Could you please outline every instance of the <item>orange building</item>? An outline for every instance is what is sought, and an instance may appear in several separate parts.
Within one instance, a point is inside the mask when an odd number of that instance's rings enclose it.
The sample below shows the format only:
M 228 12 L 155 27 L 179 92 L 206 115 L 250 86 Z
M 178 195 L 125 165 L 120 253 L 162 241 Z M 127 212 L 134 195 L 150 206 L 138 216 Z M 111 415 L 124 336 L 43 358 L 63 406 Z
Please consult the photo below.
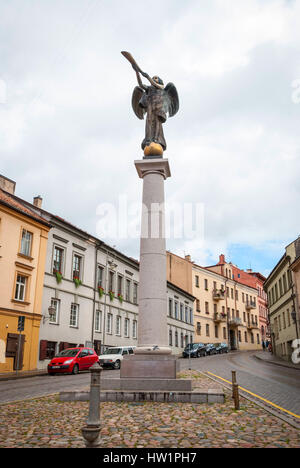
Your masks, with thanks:
M 17 370 L 29 370 L 36 369 L 37 362 L 44 275 L 48 234 L 50 226 L 46 220 L 40 216 L 32 209 L 28 208 L 22 200 L 14 195 L 16 183 L 0 175 L 0 372 L 11 372 Z M 34 203 L 39 204 L 38 196 Z

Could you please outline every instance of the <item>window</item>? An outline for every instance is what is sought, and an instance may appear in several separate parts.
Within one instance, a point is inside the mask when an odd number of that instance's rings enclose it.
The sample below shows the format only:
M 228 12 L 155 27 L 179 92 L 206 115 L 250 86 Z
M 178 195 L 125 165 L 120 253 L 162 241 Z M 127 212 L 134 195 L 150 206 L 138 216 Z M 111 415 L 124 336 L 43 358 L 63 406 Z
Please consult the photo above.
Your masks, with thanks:
M 247 332 L 244 332 L 245 340 L 246 343 L 248 343 L 248 336 Z
M 193 324 L 193 309 L 191 308 L 189 308 L 190 314 L 190 324 Z
M 107 318 L 107 322 L 106 331 L 108 334 L 112 334 L 113 317 L 114 316 L 110 313 L 108 313 Z
M 289 311 L 289 309 L 287 309 L 287 317 L 288 327 L 292 326 L 291 325 L 291 319 Z
M 184 319 L 184 315 L 183 308 L 184 308 L 183 304 L 180 304 L 180 320 L 183 321 Z
M 60 301 L 57 299 L 51 299 L 51 307 L 55 309 L 55 312 L 53 316 L 51 315 L 49 319 L 49 323 L 56 324 L 57 324 L 59 319 Z
M 18 274 L 17 277 L 15 293 L 15 300 L 20 301 L 25 301 L 26 293 L 27 277 L 23 276 Z
M 176 330 L 175 335 L 175 347 L 178 347 L 178 333 Z
M 200 337 L 201 333 L 201 323 L 199 322 L 197 322 L 197 326 L 196 331 L 198 336 L 199 335 Z
M 188 323 L 189 323 L 188 320 L 189 319 L 188 314 L 188 308 L 189 307 L 185 306 L 185 322 Z
M 102 328 L 102 312 L 100 310 L 96 310 L 95 315 L 95 332 L 101 332 Z
M 98 288 L 100 287 L 104 288 L 104 268 L 100 266 L 98 266 L 97 273 L 97 284 Z
M 258 333 L 257 336 L 257 344 L 260 344 L 260 337 Z
M 178 302 L 175 301 L 174 305 L 175 313 L 175 319 L 178 320 Z
M 184 336 L 182 332 L 181 334 L 181 348 L 185 347 L 184 346 Z
M 199 276 L 195 276 L 195 285 L 198 289 L 199 287 Z
M 226 331 L 226 327 L 223 327 L 223 339 L 226 340 L 227 338 Z
M 121 335 L 121 316 L 117 316 L 116 319 L 116 335 L 119 336 Z
M 209 314 L 209 303 L 207 302 L 205 302 L 205 313 L 208 314 Z
M 200 312 L 200 300 L 196 299 L 196 311 L 199 312 Z
M 251 343 L 254 344 L 254 336 L 252 332 L 251 335 Z
M 24 229 L 22 230 L 21 245 L 20 252 L 21 254 L 29 257 L 31 255 L 32 237 L 33 237 L 32 233 L 28 232 L 28 231 Z
M 82 261 L 82 257 L 76 254 L 74 254 L 73 259 L 73 279 L 76 278 L 81 279 L 81 271 Z
M 206 328 L 206 336 L 209 337 L 210 335 L 209 323 L 208 325 L 207 323 Z
M 127 318 L 125 318 L 124 327 L 124 335 L 125 337 L 129 337 L 129 332 L 130 320 Z
M 173 302 L 171 298 L 169 298 L 169 316 L 172 317 L 173 315 Z
M 173 344 L 172 330 L 170 328 L 169 333 L 169 346 L 172 346 Z
M 136 339 L 137 337 L 137 321 L 135 320 L 133 320 L 132 335 L 133 339 Z
M 136 304 L 138 303 L 138 285 L 139 284 L 135 283 L 133 285 L 133 303 Z
M 115 273 L 113 271 L 109 271 L 109 281 L 108 285 L 109 291 L 115 292 L 114 291 L 114 279 Z
M 123 277 L 120 275 L 118 275 L 118 280 L 117 293 L 118 295 L 122 295 L 123 291 Z
M 128 301 L 129 303 L 130 299 L 130 295 L 131 283 L 129 279 L 126 279 L 126 293 L 125 297 L 126 301 Z
M 207 290 L 208 290 L 208 281 L 206 278 L 204 281 L 204 289 Z
M 80 305 L 72 303 L 74 304 L 71 304 L 70 321 L 70 326 L 73 327 L 78 327 L 78 320 L 79 310 L 79 306 Z
M 238 334 L 239 342 L 242 342 L 242 335 L 240 330 L 238 330 Z
M 218 338 L 219 337 L 218 332 L 218 327 L 219 326 L 215 325 L 215 338 Z
M 53 273 L 59 272 L 62 273 L 63 265 L 63 255 L 64 251 L 63 249 L 56 246 L 54 246 L 53 261 Z

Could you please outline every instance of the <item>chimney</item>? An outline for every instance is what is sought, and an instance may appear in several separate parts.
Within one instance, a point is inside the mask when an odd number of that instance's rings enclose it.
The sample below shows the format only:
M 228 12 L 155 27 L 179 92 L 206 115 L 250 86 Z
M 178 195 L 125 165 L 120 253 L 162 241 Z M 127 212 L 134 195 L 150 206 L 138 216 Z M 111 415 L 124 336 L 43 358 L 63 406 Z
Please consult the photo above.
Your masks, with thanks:
M 16 182 L 13 181 L 2 175 L 0 175 L 0 189 L 1 189 L 13 195 L 14 195 L 15 192 Z
M 247 273 L 252 273 L 252 269 L 247 269 Z
M 38 196 L 34 197 L 33 200 L 33 205 L 37 207 L 37 208 L 41 208 L 42 206 L 42 202 L 43 200 L 39 194 Z
M 191 256 L 190 255 L 186 255 L 185 258 L 185 260 L 189 261 L 190 263 L 191 261 Z
M 219 264 L 225 264 L 226 263 L 225 259 L 225 255 L 223 254 L 222 253 L 219 257 Z

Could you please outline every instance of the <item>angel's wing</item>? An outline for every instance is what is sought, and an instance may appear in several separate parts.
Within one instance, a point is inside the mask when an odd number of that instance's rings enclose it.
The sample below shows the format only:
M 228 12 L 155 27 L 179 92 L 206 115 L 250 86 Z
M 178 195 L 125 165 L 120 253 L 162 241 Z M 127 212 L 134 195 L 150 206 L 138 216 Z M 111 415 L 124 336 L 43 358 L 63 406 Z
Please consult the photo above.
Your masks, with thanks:
M 145 119 L 144 118 L 145 111 L 139 104 L 140 101 L 144 94 L 144 90 L 141 87 L 137 86 L 134 89 L 132 96 L 132 107 L 137 117 L 141 120 Z
M 179 99 L 176 87 L 173 83 L 168 83 L 165 88 L 165 92 L 167 93 L 169 99 L 168 108 L 168 112 L 170 117 L 174 116 L 178 111 L 179 109 Z

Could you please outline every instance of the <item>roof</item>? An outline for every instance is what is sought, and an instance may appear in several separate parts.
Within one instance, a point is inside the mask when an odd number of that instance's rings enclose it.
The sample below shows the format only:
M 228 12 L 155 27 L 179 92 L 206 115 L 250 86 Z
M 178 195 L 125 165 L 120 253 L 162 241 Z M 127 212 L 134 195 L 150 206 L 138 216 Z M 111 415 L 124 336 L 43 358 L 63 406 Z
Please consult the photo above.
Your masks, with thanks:
M 1 189 L 0 190 L 0 204 L 1 204 L 10 208 L 17 212 L 29 217 L 34 220 L 47 226 L 47 227 L 51 227 L 50 223 L 43 217 L 39 215 L 33 210 L 27 206 L 27 202 Z

